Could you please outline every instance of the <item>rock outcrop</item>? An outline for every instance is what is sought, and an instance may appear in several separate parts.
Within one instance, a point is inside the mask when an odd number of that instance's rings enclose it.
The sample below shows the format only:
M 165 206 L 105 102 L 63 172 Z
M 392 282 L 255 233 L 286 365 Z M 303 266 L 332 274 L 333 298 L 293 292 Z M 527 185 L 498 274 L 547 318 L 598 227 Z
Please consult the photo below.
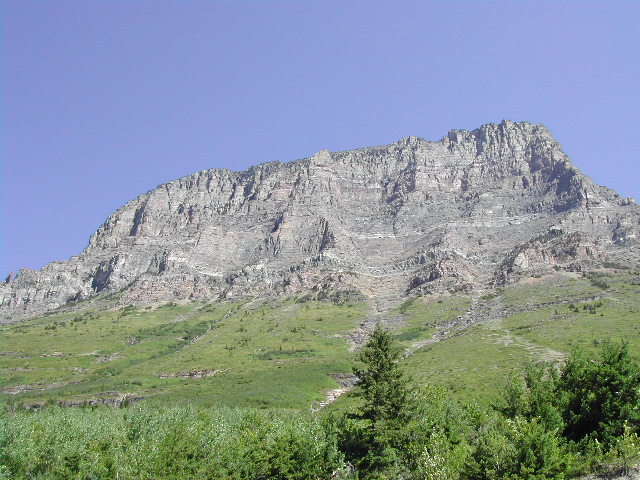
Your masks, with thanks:
M 606 259 L 637 261 L 640 236 L 640 209 L 634 201 L 596 184 L 574 167 L 545 126 L 506 121 L 472 130 L 453 130 L 437 142 L 410 136 L 390 145 L 333 153 L 322 151 L 310 158 L 284 163 L 265 163 L 240 172 L 217 169 L 206 170 L 163 184 L 130 202 L 112 214 L 91 238 L 86 250 L 69 260 L 54 262 L 38 271 L 23 269 L 0 285 L 0 315 L 7 322 L 85 299 L 116 292 L 121 304 L 139 304 L 180 299 L 211 299 L 253 295 L 263 292 L 297 292 L 324 289 L 356 289 L 367 295 L 400 297 L 414 290 L 469 289 L 508 281 L 521 273 L 548 268 L 575 268 Z

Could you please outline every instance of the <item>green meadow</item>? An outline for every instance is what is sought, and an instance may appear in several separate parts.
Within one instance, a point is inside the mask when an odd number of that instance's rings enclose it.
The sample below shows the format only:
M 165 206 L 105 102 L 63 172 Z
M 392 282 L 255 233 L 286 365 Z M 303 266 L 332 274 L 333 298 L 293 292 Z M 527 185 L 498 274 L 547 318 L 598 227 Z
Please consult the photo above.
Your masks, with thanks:
M 578 346 L 590 360 L 573 368 L 604 398 L 617 399 L 615 391 L 601 388 L 598 358 L 610 347 L 620 348 L 623 339 L 631 359 L 619 362 L 618 382 L 637 382 L 637 368 L 630 362 L 640 360 L 640 271 L 604 269 L 579 275 L 558 272 L 473 296 L 458 292 L 409 299 L 387 313 L 373 314 L 366 300 L 356 293 L 315 300 L 299 296 L 274 300 L 129 306 L 99 310 L 91 308 L 56 312 L 24 322 L 1 326 L 0 380 L 4 404 L 0 416 L 0 479 L 180 478 L 279 479 L 312 479 L 316 478 L 441 480 L 558 479 L 574 478 L 592 472 L 625 471 L 640 460 L 640 443 L 632 426 L 612 402 L 608 412 L 619 413 L 598 424 L 598 430 L 575 441 L 571 437 L 581 426 L 566 412 L 583 389 L 550 379 L 530 384 L 532 364 L 555 365 L 562 370 L 571 350 Z M 363 360 L 354 341 L 365 341 L 354 333 L 379 321 L 386 326 L 389 349 L 398 360 L 383 363 L 401 373 L 409 389 L 400 409 L 390 417 L 365 418 L 362 413 L 369 403 L 362 387 L 341 395 L 318 412 L 318 407 Z M 590 402 L 588 414 L 601 412 Z
M 4 350 L 0 360 L 4 397 L 28 403 L 43 403 L 62 400 L 81 401 L 93 398 L 127 394 L 151 402 L 184 402 L 252 406 L 300 407 L 322 397 L 322 390 L 331 388 L 334 384 L 328 374 L 349 371 L 351 355 L 348 351 L 346 335 L 369 313 L 364 303 L 323 302 L 288 299 L 258 306 L 236 303 L 165 305 L 156 308 L 128 307 L 101 312 L 91 311 L 55 314 L 0 328 Z M 190 372 L 205 372 L 204 378 L 187 377 Z
M 90 309 L 57 312 L 27 321 L 1 326 L 0 384 L 5 402 L 25 405 L 121 398 L 125 394 L 134 400 L 155 405 L 192 404 L 212 406 L 307 409 L 324 398 L 327 391 L 338 387 L 333 374 L 350 374 L 354 360 L 349 336 L 364 320 L 387 322 L 395 340 L 411 354 L 401 362 L 418 385 L 433 384 L 444 386 L 458 399 L 487 402 L 501 389 L 510 373 L 521 371 L 529 361 L 561 361 L 575 345 L 594 352 L 604 339 L 627 340 L 634 357 L 640 353 L 640 276 L 638 271 L 605 269 L 579 275 L 559 273 L 514 284 L 476 298 L 460 293 L 412 298 L 386 314 L 374 317 L 366 301 L 356 294 L 317 300 L 291 297 L 270 301 L 169 304 L 150 307 L 129 306 L 100 311 Z M 450 325 L 469 310 L 474 302 L 481 302 L 480 322 L 461 331 Z M 335 406 L 350 402 L 348 394 L 339 398 Z M 438 332 L 440 341 L 424 345 Z

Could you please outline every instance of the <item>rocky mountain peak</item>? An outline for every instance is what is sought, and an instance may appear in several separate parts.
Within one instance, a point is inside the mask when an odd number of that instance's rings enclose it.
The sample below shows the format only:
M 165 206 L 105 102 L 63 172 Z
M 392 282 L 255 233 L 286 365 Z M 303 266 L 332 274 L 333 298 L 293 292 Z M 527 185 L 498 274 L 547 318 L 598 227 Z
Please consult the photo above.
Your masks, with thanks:
M 333 153 L 323 150 L 308 158 L 285 163 L 269 162 L 238 172 L 220 169 L 205 170 L 158 186 L 115 211 L 91 238 L 86 250 L 68 261 L 51 263 L 39 271 L 22 270 L 17 277 L 0 285 L 0 313 L 7 322 L 82 300 L 91 301 L 119 291 L 119 302 L 131 304 L 184 299 L 211 299 L 274 293 L 297 294 L 339 289 L 357 290 L 365 296 L 399 301 L 406 295 L 435 290 L 484 288 L 548 269 L 575 269 L 612 257 L 636 261 L 640 231 L 640 209 L 636 204 L 593 182 L 573 166 L 549 131 L 542 125 L 506 120 L 471 130 L 452 130 L 438 142 L 410 136 L 391 144 Z
M 446 137 L 452 142 L 469 141 L 469 139 L 474 139 L 472 141 L 483 143 L 518 143 L 530 141 L 537 139 L 543 139 L 555 142 L 554 138 L 548 129 L 543 124 L 534 124 L 527 122 L 514 122 L 510 120 L 504 120 L 499 123 L 489 123 L 481 126 L 471 131 L 463 129 L 453 129 L 449 131 Z
M 332 159 L 331 153 L 327 150 L 326 149 L 318 152 L 310 159 L 313 162 L 317 164 L 326 164 L 331 163 Z

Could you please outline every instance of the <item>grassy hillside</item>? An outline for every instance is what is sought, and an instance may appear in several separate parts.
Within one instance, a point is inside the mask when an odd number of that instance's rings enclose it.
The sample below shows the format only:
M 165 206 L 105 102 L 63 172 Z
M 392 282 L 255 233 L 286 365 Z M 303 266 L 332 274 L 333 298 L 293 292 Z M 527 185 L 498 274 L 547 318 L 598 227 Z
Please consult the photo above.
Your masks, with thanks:
M 502 386 L 509 372 L 518 371 L 529 360 L 560 360 L 575 344 L 591 350 L 604 339 L 627 339 L 636 358 L 640 352 L 640 271 L 604 269 L 586 274 L 561 274 L 529 280 L 475 297 L 459 293 L 412 299 L 386 315 L 372 316 L 367 304 L 359 295 L 334 297 L 317 302 L 292 297 L 268 303 L 238 302 L 171 304 L 155 307 L 129 307 L 105 311 L 86 311 L 50 314 L 30 321 L 0 327 L 2 350 L 0 358 L 0 386 L 5 401 L 29 404 L 64 401 L 79 402 L 97 398 L 111 401 L 127 394 L 151 404 L 192 404 L 262 407 L 308 408 L 338 386 L 330 374 L 350 373 L 354 355 L 349 335 L 363 322 L 387 321 L 395 337 L 409 353 L 403 364 L 417 382 L 443 384 L 462 399 L 487 400 Z M 345 396 L 336 403 L 350 402 Z
M 505 383 L 510 374 L 521 371 L 528 362 L 560 362 L 574 346 L 579 346 L 594 354 L 603 340 L 628 341 L 632 355 L 640 358 L 640 278 L 636 272 L 601 272 L 572 277 L 558 276 L 536 279 L 529 279 L 478 299 L 481 305 L 477 316 L 482 318 L 483 323 L 472 326 L 460 332 L 453 330 L 447 338 L 418 350 L 406 360 L 406 367 L 418 383 L 431 383 L 445 385 L 461 399 L 486 401 L 493 398 Z
M 156 308 L 125 308 L 111 311 L 55 314 L 30 321 L 2 327 L 3 354 L 0 358 L 3 390 L 8 397 L 29 403 L 63 400 L 81 401 L 92 398 L 116 398 L 124 394 L 147 397 L 148 401 L 161 402 L 183 401 L 250 406 L 276 405 L 287 407 L 307 405 L 334 384 L 328 374 L 348 370 L 350 365 L 346 336 L 367 315 L 367 307 L 362 303 L 305 301 L 288 299 L 265 305 L 252 305 L 237 303 L 166 305 Z

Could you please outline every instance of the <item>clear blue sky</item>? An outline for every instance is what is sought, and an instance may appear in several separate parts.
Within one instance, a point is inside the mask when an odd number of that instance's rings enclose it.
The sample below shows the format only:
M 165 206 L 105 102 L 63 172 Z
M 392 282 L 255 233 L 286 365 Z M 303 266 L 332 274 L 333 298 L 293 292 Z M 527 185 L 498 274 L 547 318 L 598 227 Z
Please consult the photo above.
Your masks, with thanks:
M 337 150 L 388 143 L 409 135 L 439 140 L 451 128 L 471 128 L 506 118 L 547 124 L 576 165 L 596 181 L 629 196 L 640 198 L 638 155 L 640 149 L 639 116 L 640 2 L 546 1 L 261 1 L 131 0 L 125 1 L 5 0 L 1 2 L 2 48 L 0 274 L 26 266 L 38 269 L 50 261 L 68 258 L 84 249 L 89 237 L 111 212 L 129 200 L 163 182 L 207 168 L 222 167 L 239 170 L 256 163 L 307 157 L 322 149 Z

